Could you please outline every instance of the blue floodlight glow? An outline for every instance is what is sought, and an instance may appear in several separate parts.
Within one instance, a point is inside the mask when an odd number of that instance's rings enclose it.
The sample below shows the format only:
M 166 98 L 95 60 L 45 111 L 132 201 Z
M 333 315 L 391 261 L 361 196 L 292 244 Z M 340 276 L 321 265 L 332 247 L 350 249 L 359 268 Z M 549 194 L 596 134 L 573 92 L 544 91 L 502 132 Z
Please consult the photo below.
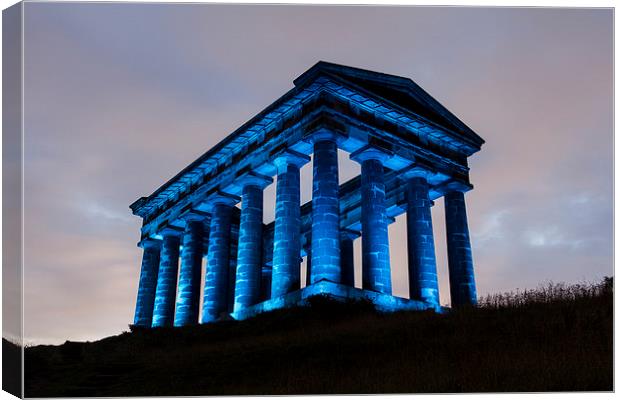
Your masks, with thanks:
M 322 62 L 318 63 L 295 80 L 295 87 L 179 173 L 150 196 L 140 198 L 129 207 L 143 219 L 139 246 L 144 249 L 133 325 L 147 327 L 182 326 L 198 323 L 202 258 L 207 256 L 201 323 L 209 323 L 231 317 L 241 319 L 280 308 L 309 305 L 310 298 L 321 294 L 338 301 L 369 300 L 379 311 L 418 310 L 446 311 L 440 305 L 431 212 L 432 201 L 444 196 L 450 289 L 453 307 L 476 305 L 476 288 L 464 193 L 472 189 L 467 158 L 479 150 L 485 141 L 409 79 Z M 392 296 L 388 224 L 405 211 L 407 215 L 407 242 L 409 299 Z M 348 152 L 351 159 L 361 164 L 361 175 L 339 185 L 338 149 Z M 309 161 L 313 153 L 312 203 L 300 204 L 300 168 Z M 263 223 L 263 190 L 277 176 L 274 222 Z M 355 288 L 353 241 L 362 236 L 362 288 Z M 307 256 L 307 283 L 302 290 L 300 279 L 300 263 L 303 255 Z M 241 211 L 234 207 L 241 201 Z

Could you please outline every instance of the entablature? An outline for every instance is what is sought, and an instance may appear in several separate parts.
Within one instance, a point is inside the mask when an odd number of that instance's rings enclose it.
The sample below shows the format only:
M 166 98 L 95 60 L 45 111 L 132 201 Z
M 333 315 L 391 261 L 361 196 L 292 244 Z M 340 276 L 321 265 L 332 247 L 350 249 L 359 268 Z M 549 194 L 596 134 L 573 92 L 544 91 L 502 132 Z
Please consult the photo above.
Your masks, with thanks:
M 337 77 L 319 76 L 311 82 L 293 89 L 189 166 L 150 196 L 141 198 L 131 205 L 133 213 L 143 217 L 143 236 L 152 234 L 165 225 L 179 218 L 188 207 L 201 210 L 204 203 L 214 191 L 234 186 L 234 181 L 240 176 L 251 171 L 268 176 L 275 175 L 273 159 L 288 148 L 306 154 L 313 152 L 309 136 L 318 129 L 332 129 L 345 136 L 345 140 L 339 142 L 339 148 L 351 153 L 363 146 L 370 145 L 388 148 L 395 154 L 384 165 L 393 170 L 399 170 L 417 162 L 429 163 L 449 177 L 469 184 L 468 177 L 467 156 L 480 149 L 464 138 L 460 138 L 449 130 L 399 107 Z

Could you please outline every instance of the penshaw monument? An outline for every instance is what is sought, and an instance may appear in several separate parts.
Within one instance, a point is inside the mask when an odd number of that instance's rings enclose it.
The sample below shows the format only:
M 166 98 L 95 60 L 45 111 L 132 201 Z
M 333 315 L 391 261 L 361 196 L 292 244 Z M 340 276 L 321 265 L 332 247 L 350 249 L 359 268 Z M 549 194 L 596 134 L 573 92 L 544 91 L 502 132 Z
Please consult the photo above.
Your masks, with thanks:
M 407 78 L 323 62 L 318 63 L 294 80 L 294 87 L 147 197 L 138 198 L 129 208 L 143 220 L 139 245 L 143 251 L 134 325 L 144 327 L 183 326 L 229 318 L 242 319 L 273 309 L 305 304 L 307 298 L 321 294 L 337 299 L 367 299 L 383 311 L 432 309 L 441 312 L 431 214 L 432 201 L 444 196 L 451 305 L 456 307 L 476 304 L 476 289 L 464 194 L 471 189 L 467 158 L 481 149 L 484 140 L 416 84 Z M 393 297 L 389 254 L 388 225 L 406 212 L 409 298 Z M 361 165 L 361 175 L 339 185 L 337 149 L 347 152 L 352 160 Z M 313 169 L 312 201 L 300 205 L 300 168 L 311 160 Z M 275 221 L 263 222 L 263 189 L 274 182 L 276 176 Z M 362 245 L 362 288 L 355 288 L 353 241 L 360 237 Z M 306 282 L 301 282 L 301 259 L 306 256 Z M 203 257 L 207 261 L 203 275 Z

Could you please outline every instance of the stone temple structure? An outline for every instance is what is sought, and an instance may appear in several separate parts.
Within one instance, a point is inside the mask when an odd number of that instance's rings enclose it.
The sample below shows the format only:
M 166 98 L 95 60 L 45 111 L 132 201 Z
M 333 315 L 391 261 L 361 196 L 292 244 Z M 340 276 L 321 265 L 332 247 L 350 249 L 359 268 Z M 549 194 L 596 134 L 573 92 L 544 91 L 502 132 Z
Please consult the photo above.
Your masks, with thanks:
M 450 291 L 453 307 L 476 304 L 476 291 L 464 193 L 470 189 L 467 158 L 479 150 L 485 141 L 410 79 L 323 62 L 319 62 L 295 80 L 293 88 L 147 197 L 140 198 L 129 207 L 144 220 L 139 245 L 143 253 L 134 325 L 147 327 L 180 326 L 229 318 L 242 319 L 264 311 L 305 303 L 308 298 L 321 293 L 337 299 L 369 299 L 381 310 L 424 309 L 443 310 L 440 306 L 431 215 L 433 200 L 443 196 L 445 205 Z M 403 212 L 407 217 L 409 299 L 392 296 L 388 234 L 388 225 Z M 350 153 L 350 158 L 361 165 L 361 175 L 339 185 L 337 149 Z M 300 168 L 311 160 L 313 171 L 313 201 L 300 205 Z M 276 176 L 275 221 L 263 222 L 263 189 L 274 182 Z M 354 287 L 353 241 L 362 238 L 362 288 Z M 307 255 L 307 282 L 300 284 L 301 259 Z M 201 275 L 203 257 L 206 261 L 202 294 Z

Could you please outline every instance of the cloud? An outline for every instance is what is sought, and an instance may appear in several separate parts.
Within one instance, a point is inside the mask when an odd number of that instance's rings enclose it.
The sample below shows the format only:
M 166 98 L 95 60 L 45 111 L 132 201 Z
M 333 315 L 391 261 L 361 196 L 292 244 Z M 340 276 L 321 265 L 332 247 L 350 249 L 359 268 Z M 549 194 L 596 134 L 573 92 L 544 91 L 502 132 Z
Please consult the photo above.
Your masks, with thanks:
M 504 231 L 505 227 L 505 221 L 507 216 L 510 216 L 510 211 L 500 209 L 484 216 L 483 218 L 483 222 L 477 230 L 472 233 L 472 241 L 476 247 L 483 247 L 493 244 L 488 242 L 496 241 L 504 239 L 505 235 Z
M 547 227 L 537 230 L 530 230 L 525 232 L 524 239 L 527 245 L 534 247 L 562 247 L 574 250 L 583 245 L 584 241 L 583 239 L 574 239 L 572 240 L 567 238 L 562 234 L 557 226 L 550 226 L 552 227 Z

